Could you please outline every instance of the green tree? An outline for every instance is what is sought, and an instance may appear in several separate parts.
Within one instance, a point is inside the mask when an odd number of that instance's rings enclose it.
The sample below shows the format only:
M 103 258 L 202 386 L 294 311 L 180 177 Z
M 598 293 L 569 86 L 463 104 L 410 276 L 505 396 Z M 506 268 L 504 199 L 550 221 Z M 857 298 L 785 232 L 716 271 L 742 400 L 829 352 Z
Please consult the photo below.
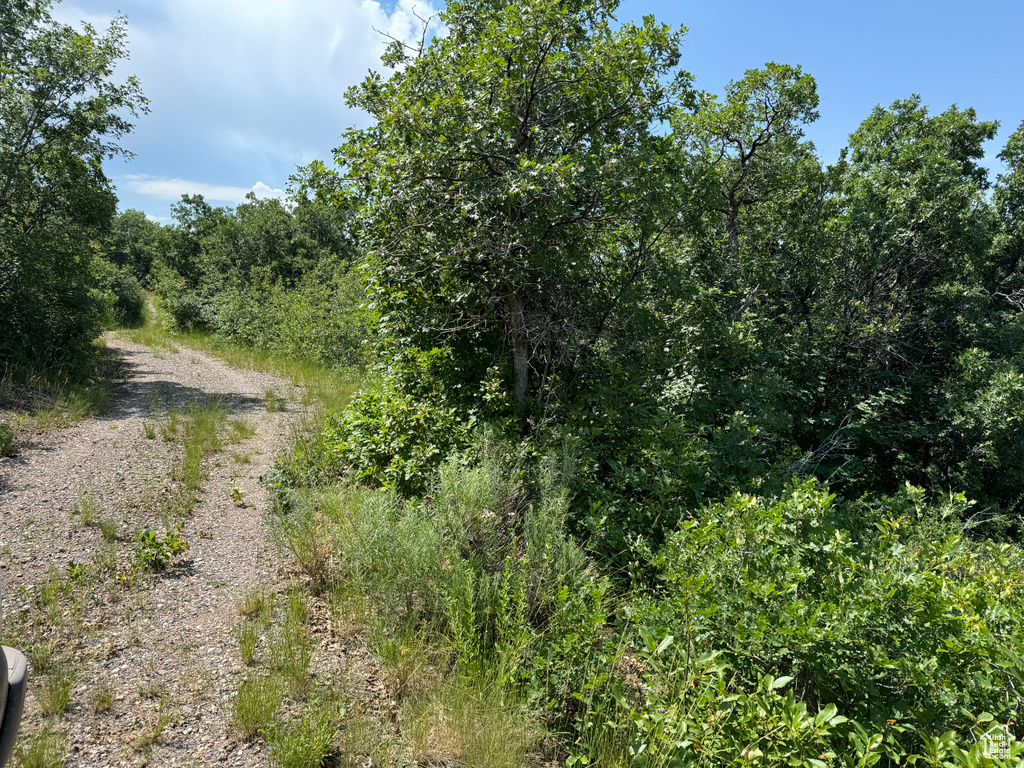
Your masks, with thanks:
M 133 209 L 128 209 L 117 216 L 113 221 L 107 247 L 107 256 L 110 261 L 119 266 L 128 268 L 143 286 L 148 286 L 153 265 L 161 259 L 171 247 L 171 234 L 169 230 L 158 223 L 148 219 L 144 213 Z
M 723 103 L 712 94 L 703 93 L 696 109 L 680 112 L 674 121 L 675 133 L 692 154 L 693 163 L 692 176 L 710 177 L 713 187 L 713 209 L 721 216 L 728 239 L 729 264 L 734 267 L 740 256 L 741 213 L 750 206 L 771 201 L 786 193 L 793 195 L 798 181 L 794 176 L 800 159 L 810 154 L 810 148 L 802 140 L 802 126 L 817 119 L 818 96 L 814 79 L 797 67 L 769 62 L 761 69 L 749 69 L 741 80 L 728 83 Z
M 1021 267 L 1024 262 L 1024 121 L 1011 136 L 999 157 L 1007 165 L 1007 172 L 1000 175 L 998 183 L 993 193 L 993 200 L 999 228 L 995 244 L 997 264 L 996 292 L 1006 297 L 1017 310 L 1024 310 L 1024 287 L 1021 283 Z
M 117 141 L 133 127 L 129 119 L 147 108 L 135 78 L 119 83 L 112 79 L 115 65 L 127 56 L 125 21 L 118 17 L 102 35 L 88 24 L 80 31 L 52 20 L 50 0 L 14 0 L 0 4 L 0 318 L 6 331 L 0 343 L 0 361 L 16 364 L 44 365 L 69 362 L 79 355 L 96 330 L 97 308 L 90 297 L 92 242 L 115 214 L 116 198 L 101 161 L 125 153 Z
M 667 137 L 653 130 L 680 98 L 690 97 L 688 74 L 676 72 L 680 34 L 652 20 L 613 28 L 615 0 L 522 0 L 518 2 L 453 2 L 442 15 L 449 35 L 413 52 L 396 42 L 389 50 L 386 63 L 402 66 L 387 80 L 374 73 L 348 94 L 349 103 L 368 112 L 376 123 L 368 129 L 350 130 L 335 156 L 362 200 L 364 218 L 360 236 L 369 258 L 370 298 L 386 333 L 405 349 L 444 350 L 462 383 L 475 391 L 488 369 L 495 370 L 523 418 L 550 398 L 556 380 L 569 378 L 580 361 L 603 341 L 610 326 L 635 306 L 648 287 L 648 269 L 674 220 L 672 205 L 681 176 Z

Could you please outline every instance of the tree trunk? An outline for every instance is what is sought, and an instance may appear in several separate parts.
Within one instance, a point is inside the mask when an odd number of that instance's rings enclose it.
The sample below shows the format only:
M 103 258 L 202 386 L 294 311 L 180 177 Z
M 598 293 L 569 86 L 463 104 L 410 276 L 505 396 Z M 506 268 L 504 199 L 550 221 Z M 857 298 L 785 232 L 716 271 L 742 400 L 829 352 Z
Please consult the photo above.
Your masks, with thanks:
M 727 229 L 729 237 L 729 248 L 730 260 L 726 268 L 730 270 L 738 264 L 738 260 L 740 248 L 738 215 L 739 217 L 739 205 L 734 201 L 730 200 L 730 203 L 727 216 Z
M 525 418 L 528 406 L 527 397 L 529 368 L 527 332 L 524 313 L 521 302 L 516 294 L 510 294 L 507 299 L 508 325 L 509 342 L 511 347 L 514 378 L 514 393 L 519 409 L 520 416 Z

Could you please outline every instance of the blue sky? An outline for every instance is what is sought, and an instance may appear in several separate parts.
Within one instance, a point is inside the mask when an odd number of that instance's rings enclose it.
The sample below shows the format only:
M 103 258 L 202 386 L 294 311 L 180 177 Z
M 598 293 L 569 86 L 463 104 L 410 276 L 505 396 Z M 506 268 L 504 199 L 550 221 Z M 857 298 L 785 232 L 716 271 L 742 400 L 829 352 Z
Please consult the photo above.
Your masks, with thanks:
M 136 208 L 166 222 L 170 205 L 184 193 L 201 193 L 213 204 L 234 205 L 251 189 L 262 195 L 280 194 L 294 168 L 315 158 L 327 160 L 343 129 L 365 119 L 344 107 L 343 92 L 377 64 L 384 40 L 375 29 L 406 37 L 419 29 L 415 16 L 431 14 L 431 0 L 396 0 L 382 6 L 372 0 L 65 0 L 54 12 L 62 21 L 88 20 L 101 27 L 118 11 L 128 17 L 131 60 L 122 65 L 120 75 L 137 74 L 152 105 L 123 144 L 137 156 L 131 161 L 111 160 L 106 170 L 116 183 L 122 208 Z M 622 22 L 653 14 L 660 22 L 688 26 L 681 65 L 695 76 L 697 88 L 720 93 L 728 81 L 768 61 L 800 65 L 818 81 L 821 119 L 806 130 L 826 162 L 834 161 L 849 135 L 874 107 L 918 92 L 934 114 L 952 105 L 975 107 L 980 118 L 1001 121 L 1000 133 L 988 148 L 988 166 L 1000 170 L 995 155 L 1024 118 L 1024 4 L 1007 0 L 976 0 L 972 3 L 862 0 L 858 3 L 794 0 L 789 2 L 624 0 L 617 15 Z

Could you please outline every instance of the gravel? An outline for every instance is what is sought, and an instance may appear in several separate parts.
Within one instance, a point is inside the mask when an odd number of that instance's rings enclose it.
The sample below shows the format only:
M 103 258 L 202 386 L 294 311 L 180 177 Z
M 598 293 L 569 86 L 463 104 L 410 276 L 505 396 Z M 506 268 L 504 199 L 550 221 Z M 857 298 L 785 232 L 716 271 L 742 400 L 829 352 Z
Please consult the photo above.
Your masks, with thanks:
M 34 610 L 33 596 L 46 587 L 52 568 L 63 576 L 70 561 L 86 563 L 104 546 L 99 528 L 82 524 L 74 509 L 85 494 L 96 498 L 99 517 L 115 518 L 118 523 L 120 560 L 130 555 L 133 534 L 146 527 L 163 530 L 153 515 L 153 499 L 172 492 L 170 476 L 181 443 L 161 440 L 159 427 L 170 410 L 210 396 L 218 396 L 231 417 L 247 417 L 256 427 L 255 435 L 206 458 L 210 472 L 193 513 L 185 520 L 183 534 L 192 547 L 172 568 L 128 589 L 110 579 L 106 598 L 92 600 L 81 620 L 87 648 L 76 672 L 69 710 L 57 721 L 70 740 L 66 766 L 266 766 L 261 740 L 242 741 L 229 728 L 231 700 L 243 673 L 235 633 L 240 618 L 237 606 L 255 585 L 281 590 L 283 558 L 269 540 L 260 518 L 268 499 L 257 479 L 286 446 L 289 433 L 301 416 L 301 390 L 270 374 L 232 368 L 213 357 L 181 347 L 177 352 L 157 351 L 108 334 L 106 343 L 124 358 L 125 374 L 107 414 L 37 436 L 14 457 L 0 460 L 0 577 L 4 582 L 4 612 L 10 619 Z M 40 729 L 42 718 L 31 686 L 23 727 L 27 734 Z M 97 714 L 89 704 L 98 686 L 109 686 L 114 696 L 110 708 Z M 285 411 L 266 411 L 263 397 L 270 388 L 289 401 Z M 243 501 L 235 504 L 228 491 L 233 480 Z M 253 454 L 249 463 L 236 462 L 230 453 Z M 164 727 L 151 746 L 145 743 L 162 722 Z M 156 438 L 146 439 L 146 424 L 157 429 Z

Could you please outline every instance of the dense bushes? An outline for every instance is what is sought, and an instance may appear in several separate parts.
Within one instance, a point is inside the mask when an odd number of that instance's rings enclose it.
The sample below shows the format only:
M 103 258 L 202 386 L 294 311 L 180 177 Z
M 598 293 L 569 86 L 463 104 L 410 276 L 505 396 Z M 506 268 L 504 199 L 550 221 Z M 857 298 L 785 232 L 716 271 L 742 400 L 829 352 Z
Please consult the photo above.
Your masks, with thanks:
M 96 286 L 93 290 L 93 295 L 99 307 L 101 321 L 106 327 L 121 326 L 134 327 L 142 324 L 145 320 L 146 300 L 141 286 L 132 271 L 126 267 L 119 268 L 104 258 L 97 257 L 93 262 L 93 274 Z
M 345 228 L 343 216 L 307 202 L 288 209 L 277 200 L 249 200 L 234 211 L 210 207 L 201 197 L 185 197 L 174 209 L 177 222 L 163 251 L 156 255 L 152 278 L 172 329 L 207 331 L 224 340 L 344 367 L 363 363 L 369 332 L 361 279 L 351 264 L 355 253 L 351 233 Z
M 1024 576 L 1024 558 L 1018 546 L 964 539 L 962 519 L 970 504 L 961 495 L 930 505 L 921 489 L 908 486 L 894 497 L 843 501 L 814 481 L 794 481 L 777 497 L 738 494 L 684 514 L 657 550 L 643 537 L 633 543 L 633 581 L 602 577 L 597 563 L 567 532 L 572 501 L 563 484 L 576 476 L 579 450 L 539 453 L 528 443 L 514 449 L 478 425 L 463 433 L 477 438 L 468 448 L 450 444 L 447 429 L 412 429 L 406 442 L 378 442 L 348 458 L 352 484 L 339 487 L 296 471 L 294 491 L 276 515 L 277 526 L 315 582 L 366 609 L 378 630 L 376 641 L 401 705 L 431 697 L 421 687 L 455 664 L 474 691 L 500 689 L 506 707 L 522 701 L 539 713 L 548 730 L 563 737 L 568 763 L 641 766 L 777 764 L 819 766 L 829 759 L 848 765 L 899 764 L 939 756 L 950 765 L 975 765 L 982 751 L 980 737 L 994 723 L 1013 722 L 1020 704 L 1022 600 L 1015 586 Z M 305 449 L 336 462 L 345 441 L 391 431 L 396 413 L 419 419 L 426 407 L 392 395 L 361 398 Z M 411 442 L 439 459 L 419 466 L 416 486 L 405 487 L 382 479 Z M 411 643 L 427 643 L 415 680 L 394 654 Z
M 1006 662 L 1021 652 L 1017 630 L 1024 620 L 1024 602 L 1019 594 L 1000 585 L 1017 583 L 1024 573 L 1024 558 L 1016 546 L 963 539 L 960 520 L 966 505 L 961 496 L 936 509 L 926 505 L 923 490 L 910 487 L 893 499 L 854 503 L 840 502 L 811 482 L 791 486 L 779 500 L 738 495 L 686 517 L 654 560 L 666 587 L 648 605 L 649 621 L 667 629 L 687 625 L 693 642 L 704 651 L 719 649 L 745 683 L 752 686 L 764 675 L 789 675 L 804 701 L 839 705 L 841 713 L 877 727 L 892 719 L 925 730 L 937 726 L 966 733 L 978 725 L 973 716 L 988 711 L 1000 722 L 1011 720 L 1021 703 Z

